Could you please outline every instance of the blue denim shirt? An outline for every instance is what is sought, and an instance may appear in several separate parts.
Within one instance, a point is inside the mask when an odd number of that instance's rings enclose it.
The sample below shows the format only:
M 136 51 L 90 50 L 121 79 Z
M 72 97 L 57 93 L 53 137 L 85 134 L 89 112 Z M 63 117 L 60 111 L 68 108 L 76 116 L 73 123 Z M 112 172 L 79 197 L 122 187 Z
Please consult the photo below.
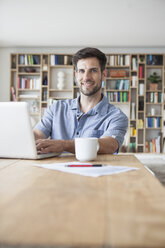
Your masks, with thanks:
M 125 133 L 126 133 L 128 125 L 128 119 L 126 115 L 118 108 L 111 104 L 109 104 L 108 99 L 104 96 L 102 99 L 95 107 L 84 114 L 81 111 L 79 105 L 79 98 L 66 100 L 59 100 L 54 103 L 48 108 L 43 117 L 40 121 L 34 128 L 40 130 L 46 135 L 47 139 L 49 136 L 53 139 L 60 139 L 69 140 L 74 139 L 77 137 L 94 137 L 101 138 L 99 137 L 109 136 L 114 138 L 118 141 L 119 147 L 122 145 Z

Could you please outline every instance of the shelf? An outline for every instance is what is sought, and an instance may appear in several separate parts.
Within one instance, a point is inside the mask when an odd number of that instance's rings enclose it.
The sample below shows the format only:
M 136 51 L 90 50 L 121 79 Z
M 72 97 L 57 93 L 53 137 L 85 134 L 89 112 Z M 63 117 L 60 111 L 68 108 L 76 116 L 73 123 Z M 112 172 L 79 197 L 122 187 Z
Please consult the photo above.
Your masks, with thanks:
M 129 92 L 129 90 L 125 90 L 111 89 L 106 89 L 107 92 Z
M 161 126 L 160 128 L 146 128 L 144 129 L 151 130 L 161 130 Z
M 26 92 L 27 91 L 40 91 L 40 89 L 19 89 L 17 90 L 21 92 L 24 91 Z
M 129 104 L 131 102 L 114 102 L 110 101 L 110 104 Z
M 158 92 L 162 93 L 162 90 L 146 90 L 146 93 L 153 93 L 151 92 L 155 93 Z
M 50 98 L 55 100 L 59 100 L 72 99 L 72 98 L 67 97 L 69 98 L 59 97 L 50 97 Z
M 30 65 L 32 64 L 26 65 L 22 64 L 18 64 L 18 67 L 41 67 L 41 64 L 36 64 Z
M 19 72 L 18 75 L 25 75 L 36 76 L 40 76 L 40 73 L 30 72 Z
M 69 68 L 67 69 L 73 69 L 73 65 L 50 65 L 50 68 L 67 68 L 65 69 Z
M 108 98 L 110 103 L 119 108 L 129 117 L 128 138 L 128 148 L 130 144 L 134 143 L 136 151 L 145 152 L 146 150 L 145 144 L 150 139 L 156 139 L 163 130 L 164 127 L 154 128 L 152 127 L 146 128 L 146 121 L 150 120 L 145 118 L 154 118 L 154 122 L 159 121 L 164 125 L 165 121 L 163 116 L 164 110 L 165 102 L 145 102 L 150 100 L 152 95 L 158 97 L 152 99 L 159 100 L 164 99 L 165 89 L 165 85 L 164 81 L 165 75 L 165 55 L 163 54 L 163 60 L 157 60 L 160 64 L 163 61 L 164 65 L 149 65 L 149 57 L 153 58 L 150 63 L 156 61 L 153 54 L 106 54 L 109 58 L 109 63 L 106 67 L 108 73 L 103 85 L 102 90 L 103 94 Z M 10 73 L 10 89 L 12 89 L 12 95 L 10 91 L 10 99 L 12 100 L 16 98 L 18 101 L 37 102 L 37 108 L 40 113 L 34 113 L 31 115 L 41 117 L 52 100 L 59 100 L 72 99 L 72 97 L 79 95 L 79 85 L 75 83 L 74 71 L 75 72 L 74 66 L 71 63 L 71 57 L 74 55 L 59 53 L 61 54 L 43 53 L 22 53 L 18 54 L 11 54 Z M 154 70 L 160 72 L 163 80 L 159 84 L 158 90 L 155 91 L 149 90 L 149 83 L 147 79 Z M 66 74 L 65 80 L 67 89 L 57 89 L 58 81 L 57 74 L 60 70 L 65 72 Z M 21 86 L 25 85 L 29 87 L 29 80 L 40 82 L 37 84 L 30 84 L 38 87 L 38 89 L 22 88 L 18 88 L 18 76 L 22 84 Z M 67 65 L 63 60 L 51 60 L 51 54 L 55 59 L 55 55 L 69 56 L 69 61 Z M 122 74 L 109 74 L 113 71 L 122 71 L 122 70 L 126 72 L 125 77 L 113 77 L 113 76 Z M 132 106 L 131 102 L 135 102 L 136 119 L 129 119 L 134 115 L 130 115 Z M 131 135 L 129 131 L 132 125 L 137 131 L 136 135 Z M 27 62 L 33 62 L 36 55 L 38 64 L 27 64 Z M 163 140 L 165 140 L 165 133 L 161 137 L 161 142 L 160 147 L 163 147 Z M 43 85 L 43 80 L 46 75 L 47 77 L 47 85 Z M 32 68 L 36 72 L 27 72 L 26 68 Z M 139 85 L 140 83 L 144 85 L 143 91 L 139 90 Z M 150 115 L 152 109 L 154 107 L 156 115 Z M 33 56 L 34 54 L 33 60 L 29 60 L 29 56 Z M 142 119 L 143 125 L 140 123 Z M 120 83 L 121 80 L 125 83 Z M 132 78 L 135 76 L 136 80 Z M 119 87 L 116 83 L 117 83 L 121 86 Z M 122 89 L 125 87 L 127 90 Z M 142 95 L 139 93 L 145 93 Z M 142 110 L 138 110 L 139 107 Z M 140 60 L 142 58 L 142 63 Z M 133 79 L 133 84 L 131 83 Z
M 33 97 L 29 96 L 31 97 L 27 96 L 18 96 L 18 99 L 27 99 L 31 100 L 29 99 L 34 100 L 39 100 L 41 99 L 37 97 Z
M 130 80 L 130 77 L 121 77 L 123 78 L 119 77 L 118 78 L 116 77 L 106 77 L 106 80 Z
M 128 68 L 128 70 L 130 66 L 128 65 L 107 65 L 106 68 Z
M 30 113 L 31 116 L 39 116 L 40 113 Z
M 70 89 L 61 89 L 63 90 L 55 89 L 49 89 L 50 92 L 72 92 L 72 90 Z
M 146 117 L 158 117 L 162 118 L 162 115 L 146 115 Z
M 157 105 L 163 104 L 161 103 L 163 102 L 158 103 L 150 102 L 146 102 L 146 104 L 150 105 L 154 105 L 152 104 Z
M 163 65 L 146 65 L 146 68 L 151 69 L 163 69 Z

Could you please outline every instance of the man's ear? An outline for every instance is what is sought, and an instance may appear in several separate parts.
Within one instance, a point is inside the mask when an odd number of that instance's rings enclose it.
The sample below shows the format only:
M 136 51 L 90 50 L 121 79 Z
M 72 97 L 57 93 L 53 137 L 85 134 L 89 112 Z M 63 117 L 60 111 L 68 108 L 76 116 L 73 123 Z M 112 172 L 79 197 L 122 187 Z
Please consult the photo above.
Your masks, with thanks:
M 102 73 L 102 78 L 103 82 L 104 80 L 107 76 L 108 72 L 106 68 Z

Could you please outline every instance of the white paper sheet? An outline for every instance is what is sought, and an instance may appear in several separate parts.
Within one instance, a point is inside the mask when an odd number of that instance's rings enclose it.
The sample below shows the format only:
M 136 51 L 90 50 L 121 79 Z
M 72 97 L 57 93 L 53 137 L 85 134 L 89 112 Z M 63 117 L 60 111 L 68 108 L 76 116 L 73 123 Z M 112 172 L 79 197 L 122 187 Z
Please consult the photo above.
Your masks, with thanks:
M 115 174 L 129 171 L 133 170 L 137 170 L 140 168 L 132 167 L 111 165 L 107 165 L 100 167 L 67 167 L 68 164 L 81 164 L 83 163 L 75 162 L 70 162 L 68 163 L 62 163 L 44 164 L 35 164 L 35 166 L 36 166 L 48 169 L 60 171 L 68 173 L 76 174 L 84 176 L 97 177 L 107 175 Z M 84 164 L 89 164 L 87 163 L 86 163 Z

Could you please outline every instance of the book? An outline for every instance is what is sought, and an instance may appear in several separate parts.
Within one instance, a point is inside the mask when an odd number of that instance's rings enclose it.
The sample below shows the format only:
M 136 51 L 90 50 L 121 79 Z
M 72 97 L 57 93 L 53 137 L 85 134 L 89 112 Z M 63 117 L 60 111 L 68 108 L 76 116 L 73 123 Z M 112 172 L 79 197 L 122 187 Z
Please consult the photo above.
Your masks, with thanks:
M 12 101 L 16 101 L 16 96 L 14 87 L 12 85 L 11 89 L 12 99 Z

